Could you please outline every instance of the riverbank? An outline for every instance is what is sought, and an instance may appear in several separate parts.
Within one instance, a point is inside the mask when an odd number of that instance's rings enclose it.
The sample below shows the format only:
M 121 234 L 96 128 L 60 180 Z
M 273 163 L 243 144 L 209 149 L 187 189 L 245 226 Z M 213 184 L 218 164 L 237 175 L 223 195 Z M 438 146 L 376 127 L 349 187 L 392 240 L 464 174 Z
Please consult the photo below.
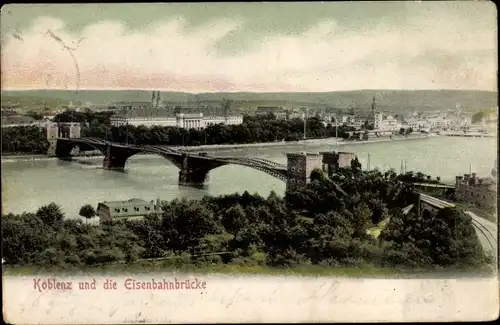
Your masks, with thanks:
M 335 145 L 346 145 L 367 144 L 396 141 L 420 139 L 424 139 L 430 137 L 427 135 L 409 135 L 408 137 L 400 136 L 394 136 L 392 139 L 388 137 L 370 140 L 345 140 L 339 138 L 337 142 L 335 138 L 327 138 L 303 140 L 288 142 L 255 143 L 247 144 L 232 144 L 210 145 L 202 145 L 194 147 L 172 147 L 175 149 L 189 152 L 208 151 L 214 151 L 231 149 L 254 148 L 279 147 L 284 147 L 292 145 L 317 145 L 331 143 Z
M 247 144 L 232 144 L 210 145 L 204 145 L 188 147 L 177 146 L 171 148 L 182 151 L 189 152 L 212 151 L 229 150 L 233 149 L 254 148 L 283 147 L 294 145 L 315 145 L 330 144 L 342 146 L 343 145 L 356 145 L 386 142 L 410 140 L 429 138 L 431 136 L 425 135 L 411 135 L 407 136 L 394 136 L 392 139 L 388 137 L 369 140 L 349 140 L 349 141 L 339 138 L 337 142 L 335 138 L 312 139 L 290 142 L 253 143 Z M 58 157 L 51 157 L 44 155 L 32 155 L 28 154 L 24 155 L 2 155 L 1 160 L 3 162 L 30 161 L 31 160 L 56 160 Z M 101 154 L 88 155 L 77 156 L 74 158 L 85 159 L 89 159 L 104 156 Z
M 486 133 L 456 133 L 458 132 L 453 133 L 449 132 L 451 133 L 442 133 L 440 134 L 444 136 L 459 137 L 471 137 L 490 138 L 496 138 L 497 136 L 496 134 Z

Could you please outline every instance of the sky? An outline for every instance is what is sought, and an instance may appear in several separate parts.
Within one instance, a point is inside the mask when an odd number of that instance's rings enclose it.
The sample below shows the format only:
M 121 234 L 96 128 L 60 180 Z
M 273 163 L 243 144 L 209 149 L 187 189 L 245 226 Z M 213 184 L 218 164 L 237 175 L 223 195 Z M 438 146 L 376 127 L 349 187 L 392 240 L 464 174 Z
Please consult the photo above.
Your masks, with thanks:
M 245 91 L 256 92 L 315 92 L 366 89 L 438 89 L 497 90 L 497 12 L 493 2 L 468 1 L 464 2 L 444 2 L 230 3 L 139 4 L 11 4 L 3 6 L 1 12 L 1 89 L 150 89 L 193 92 Z

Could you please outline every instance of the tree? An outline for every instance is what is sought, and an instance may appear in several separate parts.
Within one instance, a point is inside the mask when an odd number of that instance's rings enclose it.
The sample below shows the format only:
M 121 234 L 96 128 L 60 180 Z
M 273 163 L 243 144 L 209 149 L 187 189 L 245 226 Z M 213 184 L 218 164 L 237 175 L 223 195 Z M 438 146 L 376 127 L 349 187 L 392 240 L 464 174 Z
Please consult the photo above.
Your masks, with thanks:
M 360 162 L 359 161 L 357 157 L 354 158 L 356 159 L 351 160 L 351 168 L 354 173 L 357 173 L 361 171 L 361 167 L 362 167 Z
M 59 206 L 54 203 L 50 203 L 49 205 L 43 206 L 37 210 L 36 215 L 44 224 L 52 228 L 56 229 L 60 227 L 64 218 L 64 215 L 61 210 Z
M 96 215 L 96 211 L 95 210 L 90 204 L 85 204 L 87 205 L 82 206 L 79 211 L 79 215 L 85 218 L 86 218 L 87 221 Z
M 2 215 L 3 226 L 2 241 L 4 255 L 9 264 L 30 265 L 73 265 L 80 266 L 119 261 L 131 262 L 139 258 L 175 257 L 159 263 L 172 263 L 179 267 L 184 264 L 219 263 L 232 263 L 245 265 L 266 264 L 270 266 L 290 266 L 306 263 L 335 266 L 359 266 L 363 265 L 409 267 L 455 267 L 474 268 L 486 266 L 489 260 L 482 250 L 470 217 L 457 209 L 444 209 L 435 215 L 422 217 L 412 212 L 403 215 L 402 208 L 417 202 L 417 192 L 412 184 L 413 174 L 397 175 L 393 169 L 382 174 L 379 170 L 354 172 L 349 169 L 340 169 L 328 177 L 319 169 L 311 173 L 312 181 L 305 186 L 289 190 L 283 198 L 272 192 L 267 198 L 246 192 L 214 197 L 207 196 L 200 200 L 176 199 L 163 205 L 163 215 L 149 215 L 139 221 L 113 220 L 101 223 L 99 227 L 91 226 L 80 219 L 65 219 L 58 206 L 53 203 L 40 208 L 36 214 Z M 94 214 L 90 205 L 80 208 L 80 215 L 85 217 Z M 366 232 L 374 235 L 373 223 L 384 228 L 376 240 Z
M 237 234 L 241 229 L 247 225 L 248 221 L 244 210 L 240 204 L 236 204 L 225 211 L 222 216 L 222 224 L 227 231 L 229 233 L 233 234 Z
M 311 181 L 317 180 L 321 182 L 324 182 L 328 179 L 324 171 L 318 168 L 316 168 L 312 170 L 310 176 Z

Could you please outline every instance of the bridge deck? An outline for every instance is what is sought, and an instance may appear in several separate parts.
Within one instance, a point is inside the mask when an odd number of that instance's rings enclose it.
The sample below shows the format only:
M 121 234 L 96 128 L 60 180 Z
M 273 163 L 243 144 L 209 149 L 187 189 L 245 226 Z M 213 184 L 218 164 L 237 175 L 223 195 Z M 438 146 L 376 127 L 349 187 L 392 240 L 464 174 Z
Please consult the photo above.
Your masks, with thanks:
M 440 184 L 422 183 L 413 183 L 414 186 L 425 187 L 442 188 L 452 189 L 456 187 L 455 186 L 450 184 Z
M 276 162 L 262 158 L 250 157 L 226 157 L 206 155 L 202 155 L 195 153 L 184 152 L 181 150 L 165 146 L 155 145 L 138 145 L 112 142 L 97 138 L 57 138 L 60 140 L 100 147 L 102 152 L 106 146 L 129 149 L 134 152 L 141 151 L 139 152 L 159 154 L 163 156 L 177 156 L 186 155 L 197 159 L 211 161 L 217 161 L 223 164 L 235 164 L 252 168 L 263 171 L 281 179 L 284 179 L 287 168 L 286 166 Z
M 452 208 L 456 207 L 456 204 L 451 203 L 434 197 L 421 193 L 419 199 L 433 206 L 441 209 L 446 208 Z

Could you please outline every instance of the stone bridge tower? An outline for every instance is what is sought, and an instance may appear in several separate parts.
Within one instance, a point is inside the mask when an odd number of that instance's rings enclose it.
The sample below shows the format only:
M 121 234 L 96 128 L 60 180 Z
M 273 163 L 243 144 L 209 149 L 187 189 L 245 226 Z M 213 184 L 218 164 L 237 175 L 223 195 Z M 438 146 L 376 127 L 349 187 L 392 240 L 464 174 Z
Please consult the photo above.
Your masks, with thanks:
M 351 168 L 351 161 L 356 158 L 355 154 L 351 152 L 320 152 L 323 156 L 323 169 L 328 175 L 330 177 L 340 168 Z
M 81 127 L 80 123 L 60 123 L 58 126 L 58 137 L 63 138 L 80 138 L 81 136 Z
M 286 186 L 287 190 L 292 189 L 299 187 L 304 187 L 311 181 L 310 178 L 311 173 L 315 168 L 322 170 L 323 164 L 322 159 L 323 161 L 322 155 L 317 153 L 287 153 L 287 171 L 288 177 Z
M 55 156 L 57 143 L 57 140 L 59 132 L 59 128 L 57 124 L 55 123 L 47 123 L 43 130 L 46 137 L 49 143 L 49 147 L 47 151 L 47 155 L 51 156 Z

